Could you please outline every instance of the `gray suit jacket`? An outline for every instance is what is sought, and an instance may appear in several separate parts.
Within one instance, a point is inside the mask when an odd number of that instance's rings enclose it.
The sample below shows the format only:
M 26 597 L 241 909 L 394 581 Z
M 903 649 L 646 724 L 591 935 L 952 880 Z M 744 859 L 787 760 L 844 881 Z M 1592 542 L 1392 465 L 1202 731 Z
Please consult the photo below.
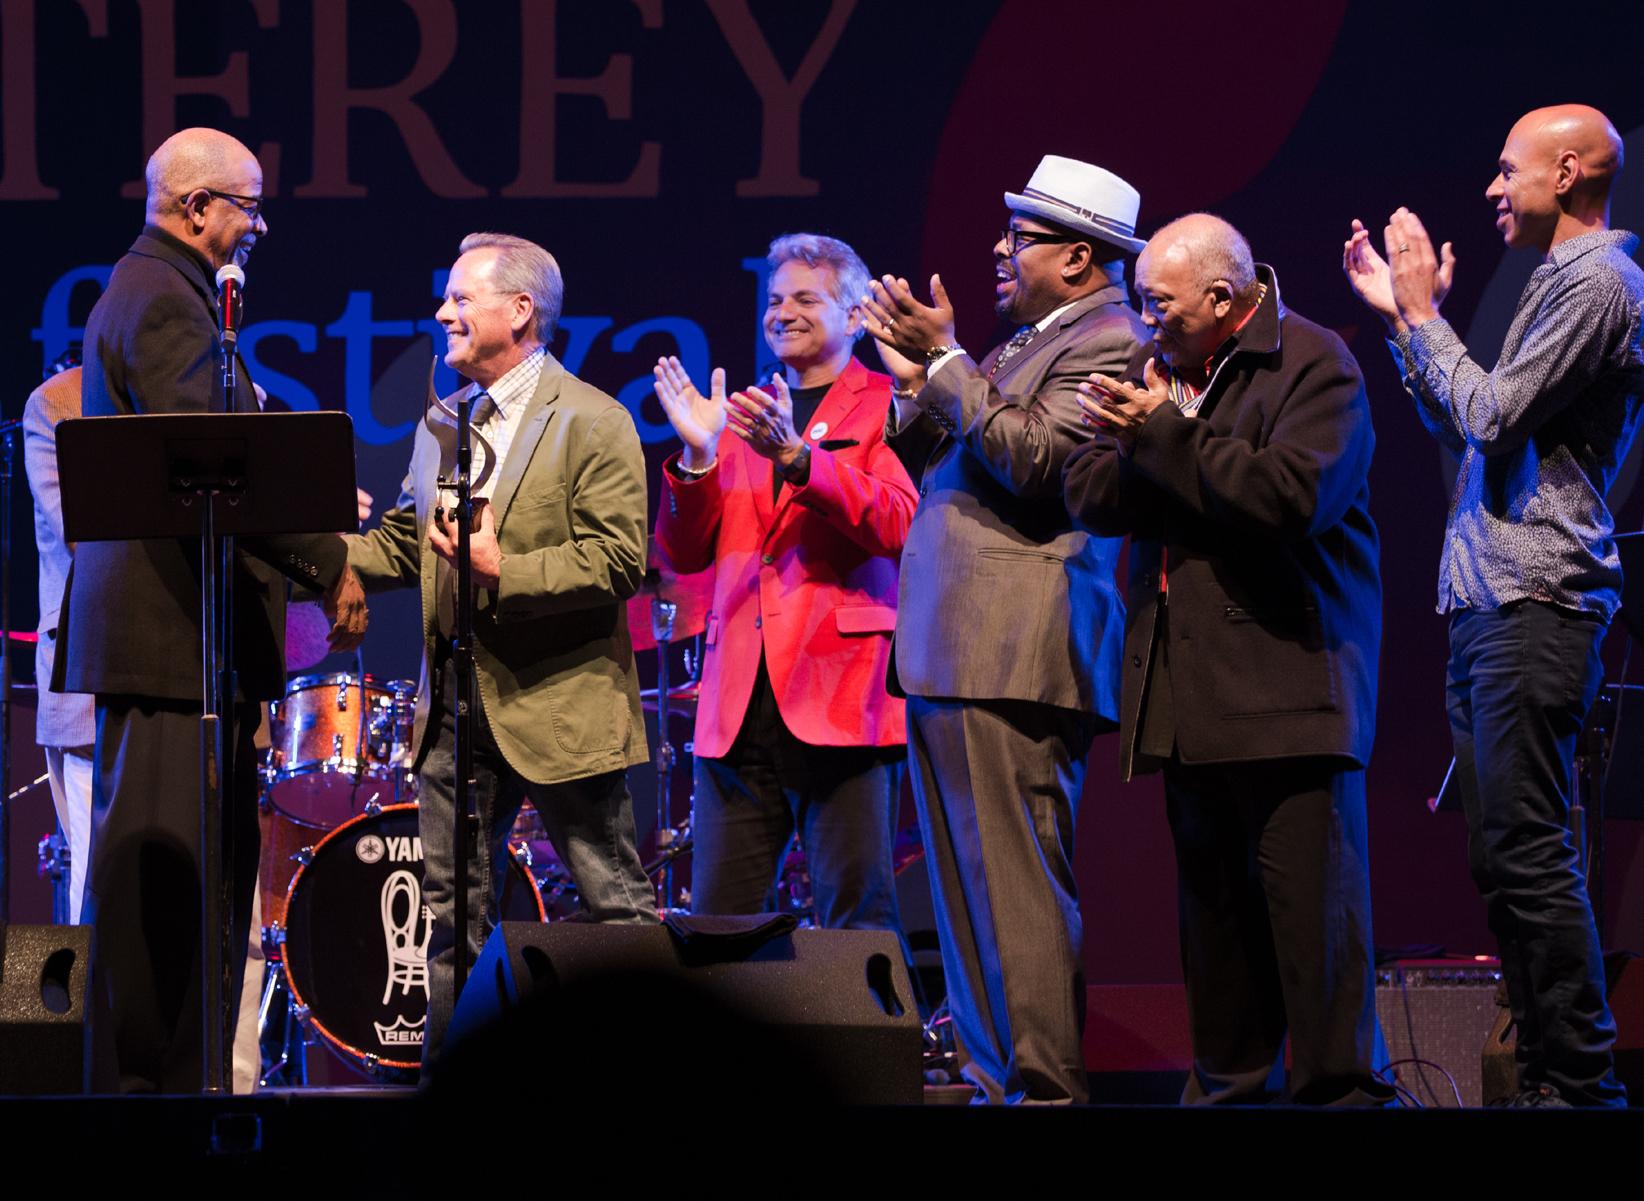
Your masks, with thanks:
M 475 657 L 479 699 L 494 739 L 510 767 L 531 783 L 551 784 L 624 768 L 648 760 L 646 733 L 624 603 L 642 583 L 646 560 L 647 500 L 643 452 L 630 413 L 610 397 L 568 373 L 550 354 L 498 475 L 492 501 L 503 562 L 498 589 L 480 589 L 475 605 Z M 430 704 L 429 671 L 440 638 L 435 588 L 437 558 L 426 533 L 438 497 L 439 446 L 427 428 L 419 424 L 401 497 L 375 530 L 349 538 L 348 560 L 368 590 L 397 586 L 421 587 L 424 664 L 416 717 L 418 758 L 424 753 Z
M 53 693 L 49 688 L 55 657 L 60 606 L 72 561 L 72 549 L 64 539 L 56 451 L 55 430 L 59 421 L 81 416 L 80 368 L 76 367 L 45 380 L 27 399 L 23 417 L 25 463 L 32 496 L 39 571 L 39 616 L 35 659 L 37 687 L 36 742 L 41 747 L 75 748 L 90 747 L 95 740 L 94 697 L 81 693 Z
M 1091 371 L 1120 372 L 1146 335 L 1138 317 L 1125 303 L 1124 287 L 1114 284 L 1080 300 L 1040 333 L 990 381 L 987 375 L 998 349 L 977 365 L 966 356 L 936 372 L 917 400 L 924 412 L 904 428 L 887 430 L 891 443 L 919 485 L 920 499 L 902 556 L 891 684 L 907 695 L 952 699 L 1032 701 L 1116 720 L 1124 611 L 1113 580 L 1120 542 L 1074 530 L 1062 499 L 1062 467 L 1071 450 L 1092 437 L 1077 408 L 1076 387 Z

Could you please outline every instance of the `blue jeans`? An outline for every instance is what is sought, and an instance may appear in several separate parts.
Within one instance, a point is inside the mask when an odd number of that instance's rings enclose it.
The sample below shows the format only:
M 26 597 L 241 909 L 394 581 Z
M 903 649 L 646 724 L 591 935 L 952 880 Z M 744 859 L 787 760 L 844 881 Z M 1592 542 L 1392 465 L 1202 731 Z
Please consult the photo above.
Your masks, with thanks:
M 1451 618 L 1448 702 L 1458 780 L 1468 826 L 1470 866 L 1498 946 L 1516 1029 L 1521 1088 L 1551 1085 L 1572 1105 L 1625 1106 L 1626 1094 L 1613 1072 L 1614 1021 L 1606 1002 L 1604 965 L 1578 851 L 1568 827 L 1574 747 L 1601 680 L 1600 646 L 1607 627 L 1602 621 L 1539 602 L 1525 601 L 1486 611 L 1462 610 Z
M 524 798 L 530 798 L 559 857 L 573 879 L 593 921 L 633 924 L 657 921 L 655 900 L 636 848 L 632 802 L 623 770 L 547 785 L 527 782 L 509 767 L 494 742 L 482 711 L 475 719 L 475 805 L 487 853 L 470 855 L 468 883 L 468 961 L 471 967 L 499 918 L 509 835 Z M 438 732 L 420 770 L 419 834 L 424 852 L 423 899 L 434 917 L 428 946 L 429 1008 L 422 1050 L 425 1069 L 437 1056 L 454 1007 L 454 733 L 452 668 L 435 672 L 438 701 L 430 718 Z

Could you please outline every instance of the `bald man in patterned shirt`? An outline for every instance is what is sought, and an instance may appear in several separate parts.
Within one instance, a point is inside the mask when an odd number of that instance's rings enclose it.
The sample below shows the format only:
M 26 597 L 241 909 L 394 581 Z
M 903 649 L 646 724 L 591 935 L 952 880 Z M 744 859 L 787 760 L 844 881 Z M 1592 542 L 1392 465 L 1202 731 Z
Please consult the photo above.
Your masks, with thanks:
M 1515 123 L 1500 154 L 1498 174 L 1486 191 L 1507 247 L 1540 253 L 1493 371 L 1478 365 L 1438 310 L 1454 276 L 1455 258 L 1449 242 L 1437 253 L 1418 217 L 1402 207 L 1389 218 L 1382 255 L 1356 220 L 1342 262 L 1354 291 L 1388 323 L 1395 355 L 1424 426 L 1461 459 L 1440 566 L 1439 611 L 1451 613 L 1448 705 L 1469 839 L 1470 865 L 1496 935 L 1517 1033 L 1519 1092 L 1505 1101 L 1515 1107 L 1626 1106 L 1626 1094 L 1613 1071 L 1614 1021 L 1606 1002 L 1604 966 L 1579 854 L 1568 825 L 1574 745 L 1601 681 L 1600 644 L 1620 603 L 1621 571 L 1606 495 L 1636 431 L 1644 382 L 1644 273 L 1631 259 L 1638 237 L 1609 227 L 1609 196 L 1623 160 L 1622 143 L 1605 115 L 1585 105 L 1564 105 L 1534 110 Z

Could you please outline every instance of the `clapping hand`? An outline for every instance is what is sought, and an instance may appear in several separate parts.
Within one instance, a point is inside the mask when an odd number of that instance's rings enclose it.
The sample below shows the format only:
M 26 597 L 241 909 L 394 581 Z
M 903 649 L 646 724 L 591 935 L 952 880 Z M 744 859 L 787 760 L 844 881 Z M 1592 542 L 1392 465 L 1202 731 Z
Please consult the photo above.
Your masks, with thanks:
M 1368 231 L 1359 220 L 1352 221 L 1352 231 L 1343 248 L 1343 269 L 1353 290 L 1367 306 L 1381 317 L 1395 334 L 1438 316 L 1438 308 L 1451 288 L 1456 260 L 1451 242 L 1444 243 L 1438 255 L 1434 255 L 1431 241 L 1418 218 L 1402 207 L 1393 214 L 1384 232 L 1385 258 L 1373 245 Z
M 932 304 L 926 305 L 915 298 L 906 279 L 886 275 L 869 283 L 869 294 L 861 298 L 866 328 L 881 345 L 888 347 L 905 360 L 923 365 L 927 351 L 939 346 L 953 345 L 956 339 L 953 307 L 938 275 L 932 275 L 930 282 Z M 896 374 L 891 361 L 886 359 L 887 368 Z
M 1170 403 L 1168 377 L 1157 368 L 1157 358 L 1149 359 L 1144 368 L 1143 388 L 1099 373 L 1091 373 L 1087 381 L 1078 385 L 1078 400 L 1083 421 L 1114 438 L 1125 451 L 1132 449 L 1142 425 L 1151 413 L 1162 404 Z
M 908 358 L 883 341 L 876 339 L 874 344 L 883 365 L 898 389 L 904 392 L 916 392 L 923 388 L 927 377 L 926 370 L 922 362 L 916 362 Z
M 784 376 L 779 372 L 772 375 L 769 390 L 753 387 L 730 395 L 728 410 L 732 431 L 756 453 L 773 461 L 780 467 L 790 464 L 805 445 L 793 422 L 792 397 Z
M 1393 298 L 1402 319 L 1410 327 L 1418 326 L 1439 316 L 1438 310 L 1452 283 L 1455 261 L 1452 245 L 1447 241 L 1437 255 L 1423 224 L 1413 212 L 1401 207 L 1392 214 L 1384 232 L 1384 252 L 1389 265 Z
M 1342 266 L 1350 285 L 1357 296 L 1392 328 L 1397 329 L 1399 322 L 1397 307 L 1393 298 L 1390 270 L 1385 260 L 1371 242 L 1369 233 L 1357 218 L 1351 222 L 1351 235 L 1344 244 Z
M 724 369 L 716 368 L 711 372 L 709 396 L 704 397 L 691 381 L 677 356 L 660 358 L 653 372 L 655 393 L 669 421 L 685 446 L 682 461 L 686 467 L 700 471 L 712 465 L 716 457 L 718 440 L 726 425 L 727 411 Z

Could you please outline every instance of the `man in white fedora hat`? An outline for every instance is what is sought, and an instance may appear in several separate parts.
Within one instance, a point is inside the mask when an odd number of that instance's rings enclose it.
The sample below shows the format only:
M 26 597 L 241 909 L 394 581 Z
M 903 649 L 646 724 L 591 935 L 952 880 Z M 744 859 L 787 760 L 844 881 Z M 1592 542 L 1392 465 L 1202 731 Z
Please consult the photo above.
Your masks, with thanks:
M 1123 258 L 1144 246 L 1134 235 L 1140 195 L 1121 178 L 1088 163 L 1047 155 L 1021 194 L 1006 193 L 1009 223 L 994 247 L 997 313 L 1017 329 L 1005 343 L 977 360 L 957 345 L 952 307 L 938 276 L 931 277 L 932 304 L 916 301 L 906 280 L 885 276 L 863 300 L 869 328 L 897 385 L 886 435 L 920 486 L 920 498 L 903 554 L 891 675 L 906 696 L 911 772 L 930 871 L 951 1010 L 967 1077 L 990 1102 L 1082 1102 L 1087 1096 L 1080 1035 L 1083 1014 L 1082 931 L 1072 867 L 1074 820 L 1092 737 L 1116 724 L 1123 612 L 1113 581 L 1119 542 L 1074 530 L 1061 499 L 1062 463 L 1092 432 L 1080 421 L 1077 386 L 1090 372 L 1119 369 L 1146 338 L 1138 314 L 1126 305 Z

